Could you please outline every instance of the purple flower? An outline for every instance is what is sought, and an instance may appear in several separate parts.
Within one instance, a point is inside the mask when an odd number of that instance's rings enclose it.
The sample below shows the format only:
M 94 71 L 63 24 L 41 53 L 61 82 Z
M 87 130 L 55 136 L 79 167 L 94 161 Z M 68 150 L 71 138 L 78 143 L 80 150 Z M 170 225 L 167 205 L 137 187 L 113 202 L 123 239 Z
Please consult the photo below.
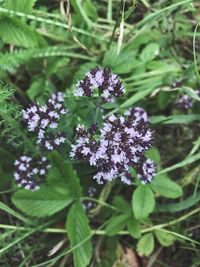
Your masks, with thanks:
M 199 98 L 200 96 L 200 89 L 196 89 L 198 90 L 195 90 L 195 92 Z
M 122 83 L 117 75 L 112 73 L 108 68 L 99 69 L 101 68 L 97 67 L 96 67 L 92 69 L 87 73 L 86 74 L 85 78 L 77 83 L 76 88 L 75 96 L 86 96 L 90 97 L 93 96 L 94 89 L 98 89 L 98 92 L 104 102 L 111 102 L 115 101 L 115 98 L 121 96 L 125 91 L 125 89 Z
M 142 121 L 145 123 L 147 123 L 149 121 L 148 116 L 146 112 L 143 108 L 139 107 L 134 107 L 136 108 L 132 108 L 126 111 L 124 114 L 134 118 L 137 121 L 141 120 Z
M 64 100 L 64 93 L 59 92 L 52 95 L 48 100 L 47 105 L 40 106 L 36 103 L 31 105 L 27 110 L 23 110 L 23 122 L 27 127 L 29 131 L 34 132 L 37 136 L 37 144 L 41 144 L 48 150 L 52 150 L 58 146 L 65 141 L 65 134 L 57 134 L 49 133 L 49 130 L 55 131 L 58 127 L 58 123 L 61 116 L 67 112 L 63 104 Z
M 138 177 L 144 185 L 145 184 L 151 182 L 153 178 L 155 175 L 155 165 L 153 161 L 149 159 L 145 160 L 144 158 L 144 161 L 139 164 L 138 163 L 137 169 L 138 173 Z
M 130 167 L 134 167 L 141 166 L 144 161 L 144 153 L 151 147 L 152 139 L 152 133 L 148 125 L 144 120 L 146 117 L 138 119 L 131 115 L 126 116 L 114 115 L 114 114 L 104 120 L 103 127 L 94 133 L 91 132 L 91 129 L 87 129 L 83 126 L 78 126 L 76 143 L 72 147 L 70 154 L 71 158 L 78 159 L 82 161 L 87 162 L 92 166 L 97 166 L 98 172 L 93 178 L 99 183 L 103 183 L 103 181 L 110 181 L 117 178 L 121 179 L 121 181 L 127 184 L 130 184 L 133 178 L 130 172 Z M 138 176 L 142 181 L 146 179 L 140 176 Z M 148 181 L 150 181 L 148 176 Z
M 19 187 L 22 187 L 28 190 L 35 191 L 39 190 L 40 188 L 40 184 L 41 178 L 43 178 L 46 174 L 49 168 L 51 167 L 48 162 L 45 156 L 37 159 L 34 159 L 31 157 L 25 155 L 20 157 L 18 158 L 20 159 L 15 160 L 14 165 L 15 169 L 14 176 L 17 183 Z
M 180 109 L 189 109 L 193 107 L 193 99 L 189 96 L 185 94 L 184 95 L 180 95 L 177 100 L 176 103 L 177 107 Z

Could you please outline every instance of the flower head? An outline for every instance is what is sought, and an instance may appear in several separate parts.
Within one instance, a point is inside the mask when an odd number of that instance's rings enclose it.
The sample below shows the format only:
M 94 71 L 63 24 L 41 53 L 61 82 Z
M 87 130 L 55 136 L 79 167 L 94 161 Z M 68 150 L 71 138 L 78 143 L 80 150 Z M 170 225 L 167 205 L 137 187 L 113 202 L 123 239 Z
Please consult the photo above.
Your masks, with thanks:
M 139 107 L 134 107 L 136 108 L 132 108 L 126 111 L 124 114 L 134 118 L 136 121 L 140 121 L 140 120 L 144 122 L 145 123 L 147 123 L 149 121 L 148 116 L 146 112 L 143 108 Z
M 145 160 L 145 158 L 143 162 L 142 160 L 139 165 L 138 163 L 137 169 L 138 173 L 138 177 L 144 185 L 145 184 L 151 182 L 153 178 L 155 175 L 155 165 L 153 161 L 149 159 Z
M 52 150 L 58 146 L 65 141 L 65 134 L 57 134 L 49 133 L 49 130 L 54 130 L 58 128 L 58 122 L 61 116 L 67 112 L 63 104 L 64 100 L 64 93 L 59 92 L 52 95 L 48 100 L 46 105 L 40 106 L 36 103 L 31 105 L 27 110 L 23 110 L 23 122 L 27 127 L 29 131 L 36 133 L 37 137 L 37 144 L 41 144 L 48 150 Z
M 182 94 L 184 95 L 180 95 L 176 102 L 178 108 L 183 109 L 189 109 L 193 107 L 193 99 L 189 96 L 186 94 Z
M 144 158 L 144 153 L 151 147 L 152 139 L 152 133 L 147 123 L 142 119 L 137 119 L 133 116 L 110 115 L 104 122 L 103 127 L 93 134 L 90 129 L 86 129 L 82 126 L 78 128 L 78 134 L 76 142 L 72 147 L 70 156 L 85 162 L 89 162 L 90 166 L 97 166 L 98 172 L 93 178 L 97 180 L 98 183 L 103 183 L 103 181 L 110 181 L 119 177 L 123 183 L 131 184 L 132 176 L 129 169 L 131 167 L 136 167 L 143 164 Z M 143 177 L 139 176 L 144 181 Z
M 86 96 L 90 97 L 93 96 L 94 89 L 98 89 L 99 94 L 100 94 L 103 101 L 106 102 L 112 102 L 116 99 L 114 98 L 121 96 L 125 91 L 125 89 L 122 83 L 117 75 L 112 73 L 108 68 L 104 68 L 102 69 L 98 67 L 96 67 L 92 69 L 87 73 L 86 74 L 85 78 L 77 83 L 75 94 L 77 96 Z
M 39 191 L 41 178 L 43 178 L 46 174 L 50 166 L 45 156 L 37 159 L 32 159 L 34 158 L 24 155 L 15 160 L 14 165 L 15 169 L 14 176 L 17 183 L 19 187 L 23 187 L 24 188 L 33 191 L 37 191 L 38 189 Z

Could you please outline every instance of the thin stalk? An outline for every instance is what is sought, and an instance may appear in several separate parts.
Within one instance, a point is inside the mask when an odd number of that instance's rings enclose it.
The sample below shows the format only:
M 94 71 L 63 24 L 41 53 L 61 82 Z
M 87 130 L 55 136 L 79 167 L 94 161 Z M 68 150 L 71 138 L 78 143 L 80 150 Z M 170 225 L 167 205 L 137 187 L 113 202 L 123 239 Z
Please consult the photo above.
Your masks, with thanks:
M 142 229 L 141 232 L 141 233 L 145 233 L 153 231 L 159 229 L 165 228 L 176 224 L 183 221 L 196 214 L 200 212 L 200 207 L 197 208 L 182 216 L 176 219 L 163 224 L 160 224 L 146 228 Z M 5 224 L 0 224 L 0 227 L 1 229 L 25 231 L 29 230 L 33 230 L 33 228 L 29 228 L 20 226 L 9 225 Z M 48 228 L 44 229 L 36 229 L 36 231 L 47 233 L 53 233 L 58 234 L 63 233 L 67 233 L 66 229 L 60 228 Z M 105 230 L 92 230 L 92 233 L 95 235 L 105 235 L 107 234 Z M 128 235 L 131 234 L 127 231 L 120 231 L 116 234 L 121 235 Z

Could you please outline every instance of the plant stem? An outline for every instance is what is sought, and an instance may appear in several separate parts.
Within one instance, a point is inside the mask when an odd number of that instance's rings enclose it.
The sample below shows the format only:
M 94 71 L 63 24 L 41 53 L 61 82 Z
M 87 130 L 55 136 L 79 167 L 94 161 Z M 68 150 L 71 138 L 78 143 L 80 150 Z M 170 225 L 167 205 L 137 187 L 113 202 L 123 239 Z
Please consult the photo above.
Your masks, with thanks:
M 141 230 L 141 233 L 145 233 L 150 232 L 155 230 L 160 229 L 177 224 L 178 223 L 185 220 L 195 214 L 199 212 L 200 212 L 200 207 L 199 207 L 182 216 L 177 219 L 171 221 L 167 223 L 155 225 Z M 29 228 L 20 226 L 10 225 L 4 224 L 0 224 L 0 227 L 1 229 L 14 230 L 24 231 L 33 230 L 33 228 Z M 39 232 L 52 233 L 58 234 L 61 233 L 66 233 L 66 229 L 60 228 L 47 228 L 42 230 L 38 229 Z M 94 233 L 96 235 L 106 235 L 106 234 L 105 230 L 93 230 L 92 233 Z M 118 235 L 129 235 L 129 232 L 127 231 L 120 231 L 119 230 Z

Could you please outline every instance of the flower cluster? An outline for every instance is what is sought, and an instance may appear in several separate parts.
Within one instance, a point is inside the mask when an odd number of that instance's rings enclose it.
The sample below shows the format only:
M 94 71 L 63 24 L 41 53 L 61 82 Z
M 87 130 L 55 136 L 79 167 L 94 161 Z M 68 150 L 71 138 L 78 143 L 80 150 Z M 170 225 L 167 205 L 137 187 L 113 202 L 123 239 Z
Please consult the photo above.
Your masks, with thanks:
M 86 74 L 85 78 L 77 83 L 75 95 L 78 96 L 86 96 L 90 97 L 93 96 L 94 89 L 98 89 L 99 94 L 100 94 L 103 101 L 106 102 L 111 102 L 115 101 L 115 98 L 121 96 L 125 91 L 125 89 L 122 83 L 117 75 L 112 73 L 108 68 L 104 68 L 102 69 L 98 67 L 96 67 L 92 69 L 87 73 Z
M 146 112 L 143 108 L 139 107 L 136 107 L 132 108 L 128 110 L 123 114 L 126 115 L 127 115 L 133 118 L 137 121 L 141 121 L 145 123 L 147 123 L 149 121 L 148 116 Z
M 86 210 L 90 210 L 90 209 L 95 207 L 96 205 L 95 203 L 89 200 L 88 200 L 82 204 L 84 209 Z M 94 197 L 97 192 L 96 188 L 92 187 L 89 187 L 87 193 L 89 196 L 90 197 Z
M 59 92 L 52 95 L 48 100 L 46 105 L 40 106 L 36 103 L 31 105 L 30 107 L 23 111 L 22 118 L 24 123 L 27 127 L 29 131 L 35 133 L 37 137 L 37 145 L 40 145 L 48 150 L 52 150 L 60 146 L 60 144 L 65 142 L 66 139 L 64 134 L 56 132 L 55 131 L 58 127 L 58 122 L 61 116 L 67 112 L 63 104 L 64 100 L 64 93 Z M 26 189 L 33 191 L 37 191 L 40 187 L 40 183 L 42 179 L 47 173 L 50 166 L 46 158 L 47 157 L 34 158 L 24 155 L 16 160 L 14 164 L 15 168 L 14 176 L 16 181 L 18 185 Z
M 138 172 L 138 178 L 144 183 L 151 182 L 152 179 L 155 175 L 155 165 L 153 161 L 149 159 L 145 160 L 140 162 L 142 163 L 138 164 L 137 168 Z
M 63 103 L 64 101 L 64 93 L 59 92 L 52 95 L 48 100 L 47 104 L 40 107 L 37 103 L 32 105 L 27 109 L 23 111 L 23 121 L 26 126 L 30 132 L 34 132 L 37 136 L 37 143 L 42 145 L 48 150 L 52 150 L 58 147 L 60 144 L 65 142 L 65 135 L 60 133 L 61 134 L 55 134 L 48 131 L 58 128 L 58 122 L 62 114 L 66 114 L 67 110 L 65 108 Z
M 176 104 L 179 109 L 184 109 L 186 110 L 192 108 L 194 103 L 194 99 L 189 96 L 190 95 L 185 94 L 181 94 L 180 96 L 179 94 L 178 100 L 177 98 Z M 199 97 L 200 97 L 200 90 L 195 90 L 196 95 Z
M 189 109 L 193 107 L 193 99 L 189 96 L 185 94 L 184 95 L 180 95 L 176 102 L 177 107 L 181 109 Z
M 144 117 L 145 111 L 140 108 L 135 108 L 134 110 L 130 110 L 126 116 L 118 115 L 112 115 L 105 119 L 102 129 L 98 130 L 97 126 L 94 132 L 94 126 L 87 130 L 82 126 L 77 126 L 77 137 L 76 144 L 72 145 L 72 149 L 70 155 L 73 158 L 88 162 L 92 166 L 97 166 L 98 172 L 93 178 L 97 180 L 98 183 L 103 183 L 104 180 L 109 181 L 118 178 L 120 178 L 122 182 L 129 184 L 133 178 L 129 168 L 132 167 L 136 169 L 138 173 L 138 178 L 144 183 L 150 182 L 155 174 L 155 168 L 152 162 L 144 157 L 144 153 L 151 147 L 152 139 L 152 133 L 147 123 L 148 119 L 146 115 Z
M 50 166 L 46 158 L 46 157 L 39 158 L 34 160 L 32 157 L 30 157 L 23 155 L 25 156 L 22 156 L 14 162 L 15 171 L 14 174 L 15 179 L 18 185 L 19 186 L 32 191 L 36 191 L 40 189 L 39 183 L 42 177 L 46 176 L 47 171 L 50 167 Z

